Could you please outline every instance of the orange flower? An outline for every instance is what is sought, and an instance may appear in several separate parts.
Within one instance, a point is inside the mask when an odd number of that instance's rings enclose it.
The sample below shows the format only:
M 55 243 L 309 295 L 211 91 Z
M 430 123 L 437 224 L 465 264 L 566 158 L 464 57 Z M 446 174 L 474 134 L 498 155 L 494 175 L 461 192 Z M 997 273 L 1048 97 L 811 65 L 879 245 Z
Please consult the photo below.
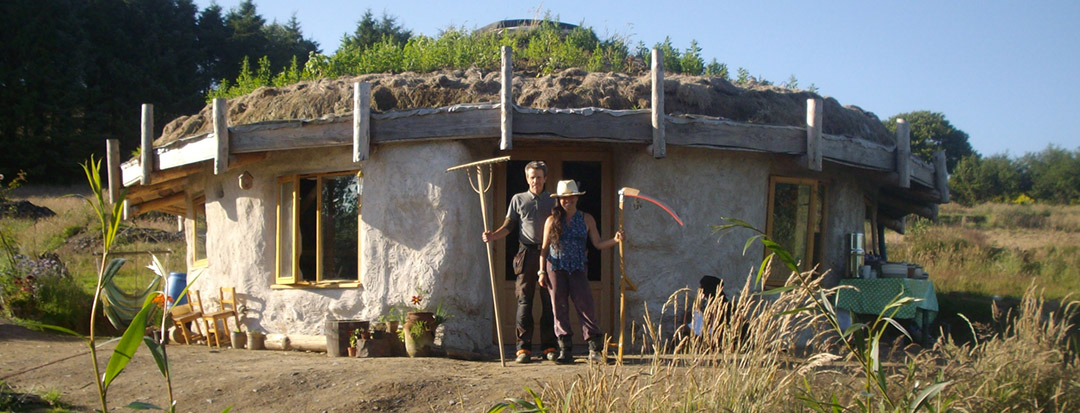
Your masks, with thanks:
M 170 303 L 174 301 L 174 299 L 163 294 L 162 294 L 155 296 L 156 297 L 152 300 L 159 308 L 163 308 L 166 301 Z
M 422 300 L 420 296 L 413 295 L 411 299 L 412 304 L 419 306 L 420 304 Z

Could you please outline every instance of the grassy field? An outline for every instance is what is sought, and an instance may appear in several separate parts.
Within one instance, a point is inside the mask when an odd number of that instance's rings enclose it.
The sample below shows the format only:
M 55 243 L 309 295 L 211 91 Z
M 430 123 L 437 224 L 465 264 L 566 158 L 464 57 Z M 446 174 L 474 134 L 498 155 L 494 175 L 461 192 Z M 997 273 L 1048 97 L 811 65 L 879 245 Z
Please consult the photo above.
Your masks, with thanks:
M 924 220 L 912 221 L 907 235 L 887 234 L 890 260 L 921 264 L 930 275 L 940 293 L 962 293 L 994 297 L 1020 298 L 1032 281 L 1044 289 L 1047 299 L 1057 300 L 1080 291 L 1080 206 L 1058 206 L 986 204 L 968 208 L 950 204 L 941 209 L 941 223 L 937 224 Z

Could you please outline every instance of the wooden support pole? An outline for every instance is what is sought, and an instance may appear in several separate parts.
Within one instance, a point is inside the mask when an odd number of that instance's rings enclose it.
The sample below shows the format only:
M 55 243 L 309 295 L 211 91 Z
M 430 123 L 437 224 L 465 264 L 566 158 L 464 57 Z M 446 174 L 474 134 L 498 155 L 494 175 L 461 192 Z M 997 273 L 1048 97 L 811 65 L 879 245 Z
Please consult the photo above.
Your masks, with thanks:
M 108 177 L 108 187 L 109 201 L 112 205 L 119 200 L 122 187 L 122 174 L 120 166 L 122 162 L 120 156 L 118 139 L 106 139 L 107 152 L 106 150 Z
M 910 135 L 910 131 L 909 126 L 904 119 L 896 119 L 896 171 L 899 179 L 898 186 L 902 188 L 910 188 L 911 162 Z
M 823 104 L 822 100 L 815 98 L 807 99 L 807 119 L 806 117 L 807 129 L 806 144 L 808 164 L 808 168 L 814 171 L 822 171 L 822 140 Z
M 218 175 L 226 172 L 228 168 L 229 156 L 229 138 L 227 114 L 227 102 L 225 98 L 215 98 L 212 105 L 213 119 L 213 130 L 217 149 L 214 160 L 214 174 Z
M 501 131 L 500 150 L 511 150 L 513 146 L 512 140 L 513 122 L 513 111 L 514 103 L 512 91 L 513 70 L 512 61 L 512 48 L 509 46 L 501 46 L 501 77 L 500 110 Z
M 140 158 L 142 170 L 141 185 L 149 185 L 151 182 L 151 175 L 154 169 L 153 128 L 154 130 L 153 119 L 153 104 L 143 104 L 141 108 L 141 147 Z
M 946 155 L 944 151 L 938 151 L 934 153 L 934 168 L 935 184 L 936 188 L 940 194 L 940 203 L 950 203 L 950 191 L 948 185 L 948 179 Z
M 666 141 L 664 121 L 665 117 L 664 104 L 664 77 L 663 52 L 659 49 L 653 48 L 651 56 L 652 97 L 651 104 L 651 121 L 653 133 L 652 153 L 654 158 L 658 159 L 666 157 Z
M 370 154 L 370 125 L 371 85 L 367 82 L 355 82 L 354 87 L 353 130 L 353 162 L 358 162 L 367 160 Z

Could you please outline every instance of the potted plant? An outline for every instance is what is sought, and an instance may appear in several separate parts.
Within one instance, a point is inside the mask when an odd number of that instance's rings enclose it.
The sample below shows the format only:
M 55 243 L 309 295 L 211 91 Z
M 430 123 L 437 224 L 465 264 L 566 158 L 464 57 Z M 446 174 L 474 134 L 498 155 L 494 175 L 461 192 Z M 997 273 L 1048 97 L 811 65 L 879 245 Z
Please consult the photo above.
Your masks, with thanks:
M 247 333 L 247 350 L 261 350 L 265 349 L 265 335 L 262 331 L 256 330 L 249 330 Z
M 417 311 L 407 313 L 403 328 L 398 336 L 404 341 L 407 354 L 411 357 L 424 357 L 429 356 L 434 343 L 435 330 L 450 317 L 446 312 L 441 302 L 434 311 L 426 311 L 424 304 L 423 292 L 418 286 L 416 295 L 412 296 L 411 303 Z
M 353 330 L 349 340 L 349 347 L 347 347 L 347 352 L 349 357 L 357 357 L 357 344 L 361 337 L 361 328 Z
M 240 349 L 245 347 L 246 343 L 246 334 L 238 327 L 233 330 L 230 337 L 232 346 L 235 349 Z

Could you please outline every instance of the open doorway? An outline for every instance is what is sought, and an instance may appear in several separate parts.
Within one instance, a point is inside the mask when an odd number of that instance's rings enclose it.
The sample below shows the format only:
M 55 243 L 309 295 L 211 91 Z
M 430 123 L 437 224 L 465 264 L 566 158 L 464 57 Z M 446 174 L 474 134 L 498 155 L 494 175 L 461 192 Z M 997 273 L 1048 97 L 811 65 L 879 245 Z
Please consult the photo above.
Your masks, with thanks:
M 572 179 L 578 181 L 580 189 L 586 192 L 579 201 L 579 210 L 593 214 L 602 237 L 609 237 L 614 235 L 613 219 L 614 197 L 611 168 L 610 155 L 600 149 L 592 150 L 546 148 L 542 149 L 521 149 L 510 152 L 512 159 L 496 171 L 496 189 L 494 193 L 493 228 L 502 225 L 510 199 L 514 194 L 529 190 L 523 174 L 526 163 L 535 160 L 544 161 L 548 166 L 548 174 L 545 191 L 553 192 L 559 180 Z M 518 229 L 516 225 L 509 235 L 495 244 L 497 290 L 501 325 L 504 345 L 513 345 L 515 341 L 515 316 L 517 303 L 514 285 L 516 277 L 512 269 L 512 261 L 518 247 Z M 589 244 L 588 249 L 588 275 L 601 328 L 609 334 L 613 325 L 612 250 L 598 251 Z M 580 324 L 571 310 L 571 321 L 575 329 L 575 336 L 580 336 Z M 540 320 L 540 305 L 534 305 L 534 320 Z M 540 343 L 539 331 L 535 331 L 534 343 Z

